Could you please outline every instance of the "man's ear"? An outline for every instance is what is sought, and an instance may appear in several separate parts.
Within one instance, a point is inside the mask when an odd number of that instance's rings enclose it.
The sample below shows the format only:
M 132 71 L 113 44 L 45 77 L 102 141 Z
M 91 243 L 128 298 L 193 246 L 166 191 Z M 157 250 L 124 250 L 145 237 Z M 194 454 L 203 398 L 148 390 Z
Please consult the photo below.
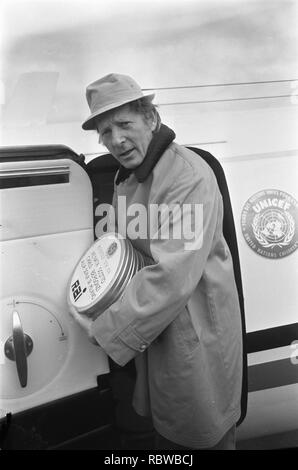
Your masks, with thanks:
M 152 132 L 156 131 L 157 125 L 157 114 L 152 112 L 151 123 L 151 130 Z

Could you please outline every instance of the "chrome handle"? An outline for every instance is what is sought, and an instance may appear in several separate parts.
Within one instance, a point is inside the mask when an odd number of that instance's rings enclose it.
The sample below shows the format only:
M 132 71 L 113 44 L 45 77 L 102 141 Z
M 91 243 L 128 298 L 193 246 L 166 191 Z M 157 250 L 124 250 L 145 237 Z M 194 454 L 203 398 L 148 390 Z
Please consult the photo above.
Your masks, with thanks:
M 11 360 L 16 361 L 16 366 L 19 379 L 20 383 L 22 387 L 26 387 L 27 383 L 28 372 L 27 357 L 32 351 L 33 347 L 33 341 L 28 335 L 24 334 L 21 322 L 19 315 L 17 311 L 13 311 L 13 333 L 11 337 L 9 337 L 4 346 L 5 350 L 5 355 Z

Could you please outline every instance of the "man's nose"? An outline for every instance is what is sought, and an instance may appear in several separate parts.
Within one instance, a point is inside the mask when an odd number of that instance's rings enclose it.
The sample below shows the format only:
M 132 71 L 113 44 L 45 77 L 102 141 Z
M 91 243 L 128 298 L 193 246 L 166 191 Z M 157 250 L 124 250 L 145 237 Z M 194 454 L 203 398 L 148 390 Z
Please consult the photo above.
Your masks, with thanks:
M 112 133 L 112 142 L 113 146 L 117 146 L 122 145 L 125 141 L 125 137 L 123 131 L 120 129 L 114 129 Z

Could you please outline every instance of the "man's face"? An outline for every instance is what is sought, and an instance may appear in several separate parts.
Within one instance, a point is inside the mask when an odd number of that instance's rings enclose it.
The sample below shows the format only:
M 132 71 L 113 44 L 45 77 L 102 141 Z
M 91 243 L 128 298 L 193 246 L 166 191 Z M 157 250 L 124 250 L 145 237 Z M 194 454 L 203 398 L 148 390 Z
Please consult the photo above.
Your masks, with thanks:
M 147 120 L 142 115 L 131 110 L 129 105 L 124 105 L 96 120 L 96 125 L 101 141 L 107 148 L 112 155 L 125 167 L 129 169 L 135 169 L 143 162 L 150 142 L 152 138 L 152 132 L 156 124 L 154 118 Z

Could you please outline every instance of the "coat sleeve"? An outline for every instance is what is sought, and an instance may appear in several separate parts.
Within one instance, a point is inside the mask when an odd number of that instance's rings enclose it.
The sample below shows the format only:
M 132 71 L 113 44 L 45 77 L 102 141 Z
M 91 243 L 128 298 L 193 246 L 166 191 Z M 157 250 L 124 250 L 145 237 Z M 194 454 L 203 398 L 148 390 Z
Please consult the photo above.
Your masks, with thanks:
M 94 320 L 90 331 L 99 344 L 114 361 L 120 365 L 124 365 L 139 353 L 144 351 L 176 317 L 185 306 L 201 277 L 217 231 L 220 225 L 219 208 L 222 203 L 214 174 L 203 166 L 203 171 L 198 172 L 186 162 L 182 162 L 181 166 L 165 178 L 162 174 L 154 176 L 150 192 L 149 205 L 161 204 L 181 206 L 182 217 L 175 216 L 161 220 L 157 227 L 157 232 L 150 234 L 150 247 L 154 264 L 143 268 L 133 277 L 121 298 Z M 187 230 L 195 221 L 194 231 L 195 235 L 191 240 Z M 165 223 L 169 223 L 169 236 L 162 236 Z

